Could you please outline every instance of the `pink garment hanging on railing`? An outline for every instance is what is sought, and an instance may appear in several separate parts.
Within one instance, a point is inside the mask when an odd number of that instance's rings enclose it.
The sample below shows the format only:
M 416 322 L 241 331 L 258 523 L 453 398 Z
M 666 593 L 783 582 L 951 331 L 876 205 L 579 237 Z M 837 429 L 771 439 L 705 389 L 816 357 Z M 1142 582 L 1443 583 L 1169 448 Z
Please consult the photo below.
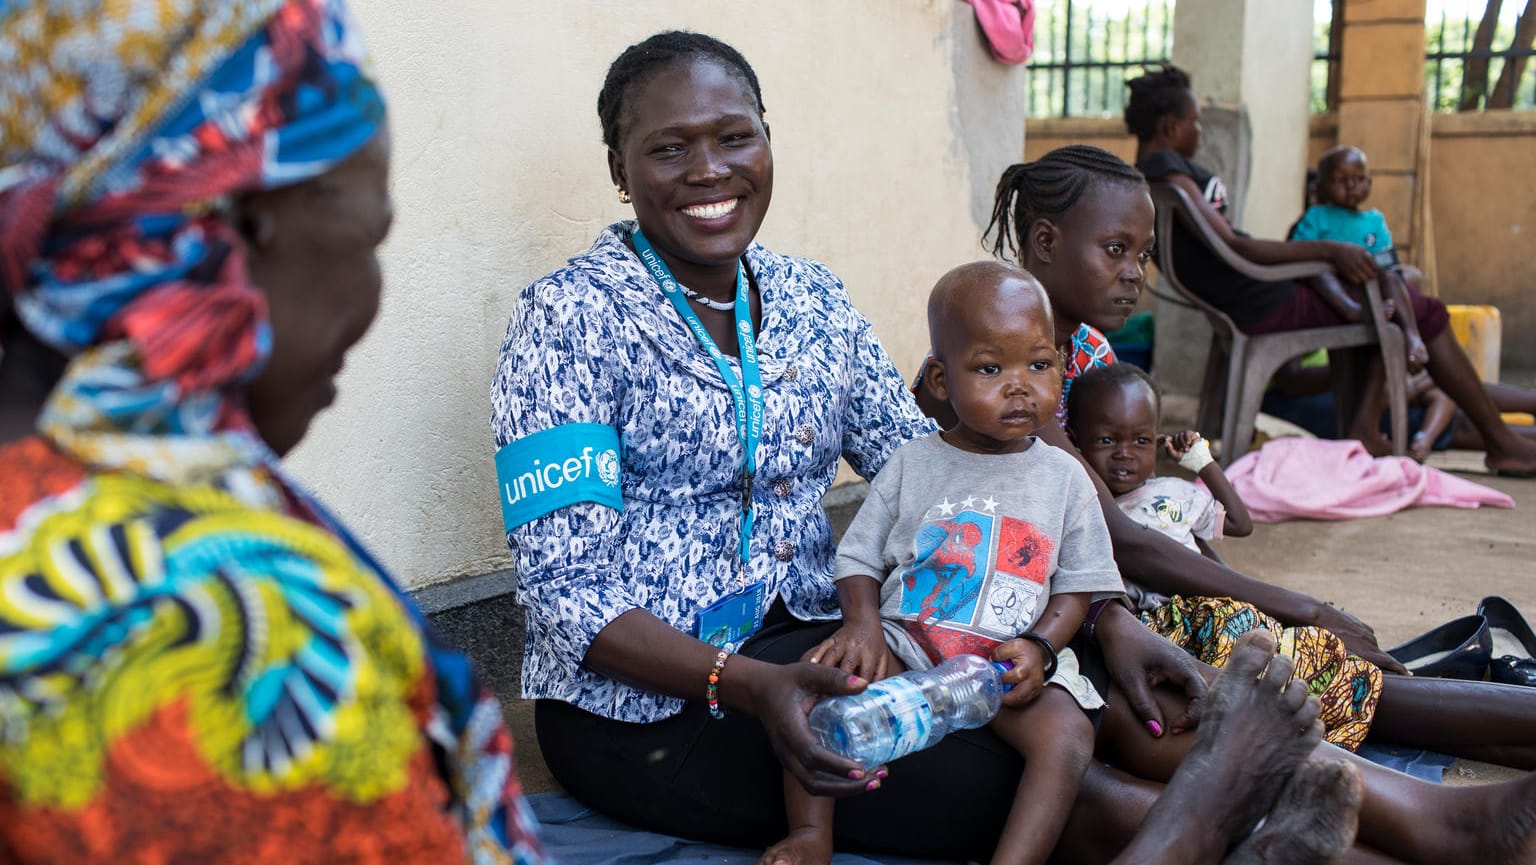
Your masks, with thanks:
M 990 52 L 997 61 L 1012 64 L 1025 63 L 1033 53 L 1033 40 L 1035 20 L 1034 0 L 961 0 L 972 5 L 979 23 L 988 41 Z
M 1243 455 L 1225 473 L 1257 522 L 1276 522 L 1293 518 L 1335 520 L 1385 515 L 1412 506 L 1446 506 L 1473 508 L 1483 505 L 1510 508 L 1516 504 L 1507 494 L 1402 457 L 1372 457 L 1359 441 L 1282 438 L 1269 441 L 1258 451 Z

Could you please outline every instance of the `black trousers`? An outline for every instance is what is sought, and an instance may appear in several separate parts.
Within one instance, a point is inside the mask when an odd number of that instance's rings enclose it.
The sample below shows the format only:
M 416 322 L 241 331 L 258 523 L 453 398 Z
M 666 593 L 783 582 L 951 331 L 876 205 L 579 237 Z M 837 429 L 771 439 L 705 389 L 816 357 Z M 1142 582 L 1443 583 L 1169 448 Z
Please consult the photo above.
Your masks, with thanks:
M 638 724 L 606 719 L 559 701 L 541 700 L 535 706 L 536 733 L 542 753 L 554 777 L 578 800 L 618 820 L 649 830 L 712 843 L 761 848 L 781 840 L 786 832 L 781 766 L 757 720 L 734 713 L 714 721 L 702 701 L 690 701 L 679 715 L 655 723 Z M 955 732 L 935 746 L 893 762 L 880 790 L 838 801 L 834 833 L 838 848 L 929 858 L 990 859 L 1014 798 L 1024 761 L 1020 755 L 985 728 Z M 792 620 L 769 626 L 743 646 L 741 654 L 765 661 L 788 664 L 833 632 L 839 623 L 808 624 Z

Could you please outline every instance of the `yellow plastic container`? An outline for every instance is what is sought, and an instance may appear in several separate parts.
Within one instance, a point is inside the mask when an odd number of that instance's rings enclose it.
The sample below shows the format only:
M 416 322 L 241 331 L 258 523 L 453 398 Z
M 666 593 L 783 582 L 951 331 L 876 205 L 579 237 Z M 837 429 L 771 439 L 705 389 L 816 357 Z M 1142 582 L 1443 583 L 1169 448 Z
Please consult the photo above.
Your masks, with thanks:
M 1450 317 L 1450 326 L 1456 339 L 1468 356 L 1481 381 L 1499 382 L 1502 332 L 1499 308 L 1489 305 L 1469 305 L 1447 304 Z

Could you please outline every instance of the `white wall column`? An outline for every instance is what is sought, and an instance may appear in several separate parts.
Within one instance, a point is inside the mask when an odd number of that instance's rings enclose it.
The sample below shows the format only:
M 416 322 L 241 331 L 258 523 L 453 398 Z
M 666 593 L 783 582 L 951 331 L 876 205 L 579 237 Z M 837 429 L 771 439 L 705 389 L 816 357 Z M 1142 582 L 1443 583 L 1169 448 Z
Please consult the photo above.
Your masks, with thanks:
M 1257 236 L 1281 238 L 1302 210 L 1306 166 L 1313 14 L 1312 0 L 1176 0 L 1173 62 L 1191 74 L 1197 96 L 1205 103 L 1231 110 L 1235 118 L 1247 117 L 1247 158 L 1237 164 L 1249 166 L 1246 177 L 1226 177 L 1239 195 L 1240 212 L 1233 213 L 1235 223 Z M 1213 143 L 1219 140 L 1224 130 L 1215 127 L 1207 130 Z

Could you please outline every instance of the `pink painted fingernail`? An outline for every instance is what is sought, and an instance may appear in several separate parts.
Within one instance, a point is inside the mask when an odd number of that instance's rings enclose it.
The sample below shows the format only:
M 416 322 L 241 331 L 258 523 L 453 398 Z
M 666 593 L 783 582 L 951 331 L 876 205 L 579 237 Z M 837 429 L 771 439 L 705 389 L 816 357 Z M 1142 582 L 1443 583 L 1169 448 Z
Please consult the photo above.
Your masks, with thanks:
M 1146 726 L 1154 736 L 1161 736 L 1163 731 L 1162 726 L 1155 720 L 1146 720 Z
M 862 679 L 857 676 L 849 676 L 847 682 L 849 686 L 857 686 L 862 683 Z
M 1185 728 L 1181 727 L 1176 727 L 1171 730 L 1172 734 L 1177 735 L 1181 734 L 1185 732 Z
M 876 773 L 876 777 L 879 779 L 884 779 L 888 774 L 888 770 L 881 768 Z
M 858 769 L 854 769 L 849 771 L 849 777 L 852 779 L 859 779 L 863 778 L 865 774 L 862 770 Z
M 877 789 L 881 786 L 879 780 L 875 779 L 870 781 L 866 786 L 866 791 L 872 791 Z

